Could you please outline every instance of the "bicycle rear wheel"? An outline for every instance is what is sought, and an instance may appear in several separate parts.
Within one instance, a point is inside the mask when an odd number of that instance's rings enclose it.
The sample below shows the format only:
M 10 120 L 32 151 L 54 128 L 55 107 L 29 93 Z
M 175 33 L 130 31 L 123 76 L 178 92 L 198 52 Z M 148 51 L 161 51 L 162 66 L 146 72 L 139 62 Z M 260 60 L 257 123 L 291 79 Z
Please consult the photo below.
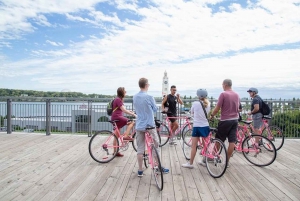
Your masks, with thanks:
M 148 168 L 149 166 L 149 156 L 146 150 L 143 155 L 144 163 L 145 167 Z
M 165 145 L 169 140 L 170 134 L 169 130 L 165 123 L 162 123 L 158 129 L 157 130 L 160 140 L 160 144 L 159 146 L 161 147 Z
M 277 153 L 276 149 L 273 143 L 267 138 L 263 136 L 259 135 L 250 135 L 252 136 L 247 136 L 242 143 L 242 149 L 244 157 L 251 163 L 257 166 L 267 166 L 271 164 L 275 161 Z M 257 138 L 261 143 L 263 143 L 258 146 L 255 145 L 255 139 Z
M 184 136 L 185 132 L 193 128 L 193 122 L 191 122 L 189 127 L 189 125 L 187 125 L 183 128 L 181 132 L 182 138 L 183 140 L 183 134 Z
M 159 155 L 157 150 L 153 144 L 151 147 L 152 158 L 150 159 L 152 164 L 152 170 L 155 182 L 157 186 L 160 191 L 163 189 L 163 177 L 162 168 Z
M 206 154 L 205 152 L 206 158 L 206 166 L 209 173 L 212 177 L 217 178 L 221 177 L 225 172 L 227 168 L 227 164 L 228 160 L 227 152 L 226 148 L 224 144 L 221 140 L 211 138 L 206 148 Z
M 182 147 L 184 155 L 186 159 L 186 160 L 190 160 L 191 149 L 192 143 L 192 134 L 191 130 L 187 130 L 183 136 L 183 145 Z
M 268 128 L 264 128 L 263 132 L 262 130 L 262 135 L 266 137 L 273 142 L 274 146 L 275 146 L 276 150 L 278 150 L 283 146 L 284 142 L 284 136 L 282 130 L 276 126 L 269 126 Z
M 100 163 L 106 163 L 114 159 L 116 155 L 119 150 L 119 143 L 117 137 L 112 132 L 107 130 L 103 130 L 98 132 L 91 137 L 89 144 L 89 152 L 91 157 L 96 161 Z M 115 139 L 115 146 L 113 143 Z

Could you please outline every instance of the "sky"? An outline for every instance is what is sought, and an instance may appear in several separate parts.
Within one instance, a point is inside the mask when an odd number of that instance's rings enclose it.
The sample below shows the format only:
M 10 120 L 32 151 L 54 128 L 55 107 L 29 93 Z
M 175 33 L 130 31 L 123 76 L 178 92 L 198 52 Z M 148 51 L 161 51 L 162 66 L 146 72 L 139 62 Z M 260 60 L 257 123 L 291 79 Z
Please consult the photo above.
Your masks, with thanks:
M 45 91 L 63 91 L 115 95 L 118 87 L 125 87 L 128 96 L 139 92 L 138 81 L 142 76 L 148 78 L 150 85 L 148 93 L 156 97 L 161 96 L 163 75 L 166 70 L 170 85 L 177 85 L 178 94 L 195 97 L 197 88 L 207 89 L 209 97 L 217 98 L 222 91 L 222 81 L 227 78 L 233 81 L 233 90 L 238 92 L 241 98 L 250 96 L 246 91 L 251 87 L 257 87 L 261 98 L 285 99 L 300 98 L 300 0 L 140 0 L 26 0 L 0 0 L 0 88 Z

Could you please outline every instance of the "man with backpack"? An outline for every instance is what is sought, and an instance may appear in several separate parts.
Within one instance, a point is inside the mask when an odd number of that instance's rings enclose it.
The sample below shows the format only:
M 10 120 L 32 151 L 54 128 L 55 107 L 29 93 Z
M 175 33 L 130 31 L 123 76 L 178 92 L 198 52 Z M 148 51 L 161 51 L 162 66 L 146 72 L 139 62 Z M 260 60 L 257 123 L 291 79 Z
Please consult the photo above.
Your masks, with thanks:
M 254 134 L 262 135 L 261 134 L 261 129 L 260 129 L 262 125 L 262 119 L 263 115 L 261 111 L 262 109 L 262 100 L 260 96 L 258 94 L 258 89 L 252 87 L 248 90 L 247 91 L 252 99 L 251 108 L 250 112 L 248 112 L 248 115 L 252 115 L 253 124 L 254 130 Z M 256 145 L 258 145 L 258 142 L 257 142 L 256 141 Z M 257 140 L 258 141 L 258 138 Z

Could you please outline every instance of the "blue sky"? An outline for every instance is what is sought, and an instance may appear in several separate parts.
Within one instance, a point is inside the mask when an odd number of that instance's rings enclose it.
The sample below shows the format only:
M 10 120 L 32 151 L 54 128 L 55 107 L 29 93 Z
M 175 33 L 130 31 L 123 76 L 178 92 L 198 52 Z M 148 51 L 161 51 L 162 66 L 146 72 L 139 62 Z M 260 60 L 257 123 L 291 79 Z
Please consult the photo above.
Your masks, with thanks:
M 73 91 L 85 93 L 114 94 L 119 86 L 125 87 L 130 96 L 139 91 L 137 82 L 140 77 L 148 77 L 150 84 L 149 93 L 155 96 L 161 96 L 162 80 L 165 70 L 168 74 L 169 83 L 177 86 L 180 95 L 195 96 L 197 88 L 206 88 L 210 96 L 217 97 L 222 90 L 221 82 L 227 77 L 233 80 L 233 89 L 237 91 L 241 98 L 248 97 L 247 88 L 256 87 L 263 98 L 300 98 L 300 0 L 161 0 L 144 1 L 132 0 L 53 0 L 49 1 L 35 0 L 0 0 L 0 62 L 1 88 L 49 91 Z

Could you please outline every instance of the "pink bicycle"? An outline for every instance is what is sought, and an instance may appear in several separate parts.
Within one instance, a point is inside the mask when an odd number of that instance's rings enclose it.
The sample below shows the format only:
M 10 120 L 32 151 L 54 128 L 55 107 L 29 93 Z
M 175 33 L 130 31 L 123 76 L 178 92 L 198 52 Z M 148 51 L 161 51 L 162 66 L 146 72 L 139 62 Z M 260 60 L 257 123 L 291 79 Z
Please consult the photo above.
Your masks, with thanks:
M 237 141 L 235 147 L 235 151 L 238 152 L 242 152 L 245 158 L 251 163 L 257 166 L 267 166 L 271 164 L 275 161 L 277 153 L 276 148 L 272 142 L 271 140 L 264 136 L 251 134 L 249 127 L 251 125 L 252 121 L 245 121 L 241 120 L 241 122 L 245 124 L 243 125 L 239 124 L 236 133 L 237 137 Z
M 227 167 L 227 163 L 228 159 L 226 147 L 224 143 L 219 139 L 213 138 L 213 133 L 216 133 L 217 129 L 215 128 L 211 128 L 210 130 L 210 134 L 205 138 L 200 138 L 198 141 L 197 149 L 201 150 L 201 154 L 204 158 L 205 156 L 207 170 L 212 177 L 217 178 L 221 177 L 225 172 Z M 191 149 L 192 145 L 192 128 L 184 133 L 183 140 L 183 151 L 184 155 L 187 160 L 190 160 Z
M 173 136 L 171 137 L 178 137 L 183 138 L 184 131 L 185 132 L 193 128 L 193 122 L 191 121 L 192 117 L 190 116 L 173 117 L 169 117 L 167 116 L 165 117 L 166 121 L 161 123 L 159 130 L 158 128 L 158 133 L 160 137 L 160 145 L 161 147 L 165 145 L 169 140 L 171 136 L 170 134 L 171 126 L 171 122 L 170 120 L 171 118 L 180 119 L 184 121 L 175 132 Z M 162 114 L 166 114 L 166 112 L 162 112 Z
M 159 190 L 162 190 L 163 188 L 163 175 L 160 157 L 158 153 L 158 151 L 155 145 L 152 137 L 148 130 L 155 129 L 155 127 L 149 127 L 145 129 L 147 132 L 145 134 L 145 141 L 147 149 L 144 154 L 144 164 L 147 169 L 149 165 L 150 165 L 155 182 Z

